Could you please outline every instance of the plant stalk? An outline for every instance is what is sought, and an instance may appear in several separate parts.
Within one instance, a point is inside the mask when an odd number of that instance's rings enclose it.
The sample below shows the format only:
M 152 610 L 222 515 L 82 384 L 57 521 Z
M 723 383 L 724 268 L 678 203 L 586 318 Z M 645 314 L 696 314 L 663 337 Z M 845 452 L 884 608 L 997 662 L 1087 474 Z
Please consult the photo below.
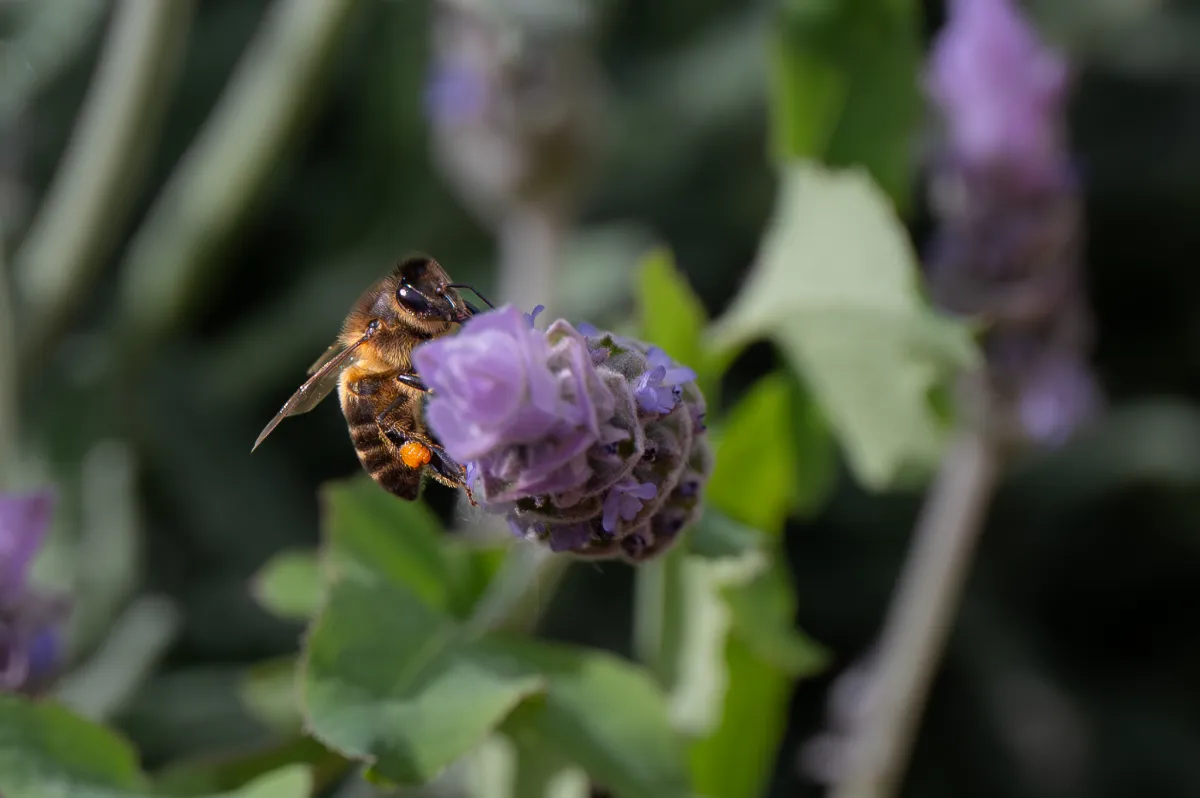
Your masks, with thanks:
M 959 433 L 945 458 L 924 507 L 882 633 L 867 697 L 850 730 L 845 771 L 830 791 L 831 798 L 888 798 L 899 791 L 926 699 L 949 634 L 999 470 L 999 452 L 982 425 L 970 425 Z
M 519 204 L 507 211 L 497 230 L 500 252 L 499 287 L 498 294 L 502 303 L 511 302 L 523 308 L 541 304 L 554 309 L 556 275 L 561 265 L 565 238 L 569 232 L 569 227 L 561 214 L 546 206 Z
M 35 363 L 46 345 L 71 316 L 116 242 L 133 204 L 136 189 L 159 130 L 168 91 L 175 79 L 192 12 L 191 0 L 146 3 L 142 0 L 122 0 L 116 7 L 97 72 L 60 167 L 43 204 L 13 262 L 29 328 L 26 362 Z
M 518 541 L 509 550 L 500 568 L 466 624 L 469 633 L 476 634 L 499 630 L 529 632 L 535 627 L 544 609 L 550 602 L 570 562 L 570 558 L 537 544 Z
M 322 82 L 352 11 L 361 5 L 350 0 L 276 0 L 213 113 L 169 180 L 130 246 L 119 286 L 117 329 L 124 358 L 140 364 L 156 342 L 178 325 L 204 288 L 223 248 L 260 194 L 300 126 Z

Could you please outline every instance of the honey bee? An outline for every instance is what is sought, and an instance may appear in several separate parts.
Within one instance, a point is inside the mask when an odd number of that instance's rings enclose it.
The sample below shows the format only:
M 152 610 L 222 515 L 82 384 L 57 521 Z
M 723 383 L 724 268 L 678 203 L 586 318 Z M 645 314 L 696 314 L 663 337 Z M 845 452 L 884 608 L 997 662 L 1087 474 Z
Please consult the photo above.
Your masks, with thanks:
M 425 474 L 452 488 L 464 487 L 471 498 L 463 466 L 452 460 L 424 426 L 423 401 L 429 390 L 413 369 L 410 354 L 419 343 L 444 335 L 479 311 L 459 295 L 459 288 L 471 291 L 490 307 L 491 303 L 471 286 L 452 283 L 444 269 L 433 259 L 418 255 L 402 259 L 392 272 L 365 292 L 352 307 L 337 341 L 308 369 L 309 379 L 297 389 L 259 435 L 251 451 L 257 448 L 284 418 L 311 411 L 337 386 L 341 408 L 359 461 L 370 476 L 387 491 L 404 500 L 416 500 Z

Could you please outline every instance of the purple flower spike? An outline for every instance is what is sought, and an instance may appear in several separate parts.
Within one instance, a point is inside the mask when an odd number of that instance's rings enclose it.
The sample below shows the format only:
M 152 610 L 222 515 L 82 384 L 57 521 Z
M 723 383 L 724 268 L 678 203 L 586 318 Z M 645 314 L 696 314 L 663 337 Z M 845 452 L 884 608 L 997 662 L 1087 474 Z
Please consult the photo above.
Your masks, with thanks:
M 450 456 L 465 464 L 469 481 L 489 510 L 505 513 L 513 534 L 560 551 L 588 557 L 624 557 L 636 562 L 668 548 L 678 531 L 700 514 L 700 488 L 712 468 L 706 437 L 692 420 L 704 417 L 704 400 L 694 383 L 695 373 L 674 363 L 663 351 L 586 326 L 588 336 L 562 319 L 539 331 L 535 323 L 542 306 L 527 314 L 510 305 L 471 317 L 454 336 L 438 338 L 416 347 L 412 362 L 432 391 L 426 409 L 427 422 Z M 654 523 L 660 513 L 668 513 L 677 523 Z
M 54 497 L 48 490 L 28 494 L 0 495 L 0 691 L 33 692 L 45 684 L 57 663 L 59 648 L 57 625 L 62 615 L 60 604 L 38 594 L 30 588 L 28 576 L 34 560 L 46 537 L 52 517 Z
M 936 40 L 927 73 L 926 90 L 942 113 L 946 133 L 934 163 L 930 195 L 938 224 L 926 259 L 931 293 L 938 305 L 956 314 L 988 320 L 982 339 L 996 430 L 1011 445 L 1059 445 L 1096 414 L 1103 400 L 1086 363 L 1092 342 L 1092 322 L 1086 295 L 1082 259 L 1084 209 L 1064 134 L 1068 69 L 1063 59 L 1044 46 L 1013 0 L 951 0 L 947 25 Z
M 952 148 L 959 158 L 977 167 L 1011 167 L 1036 180 L 1045 169 L 1054 167 L 1060 136 L 1060 113 L 1069 77 L 1065 62 L 1041 43 L 1034 30 L 1010 0 L 951 0 L 947 24 L 935 42 L 926 82 L 927 92 L 944 113 Z
M 53 510 L 54 498 L 48 490 L 24 495 L 0 495 L 0 602 L 19 595 L 25 591 L 28 571 L 47 534 Z

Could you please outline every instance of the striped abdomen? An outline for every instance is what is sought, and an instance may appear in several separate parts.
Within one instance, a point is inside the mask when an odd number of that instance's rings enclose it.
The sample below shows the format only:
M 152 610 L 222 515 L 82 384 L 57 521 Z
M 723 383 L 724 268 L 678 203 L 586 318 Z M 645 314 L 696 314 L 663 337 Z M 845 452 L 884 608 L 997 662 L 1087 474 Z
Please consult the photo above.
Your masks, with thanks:
M 376 416 L 399 397 L 403 402 L 389 414 L 389 419 L 399 420 L 404 418 L 411 397 L 401 396 L 397 390 L 383 390 L 379 381 L 368 378 L 353 383 L 344 379 L 339 386 L 339 395 L 353 445 L 360 462 L 369 475 L 387 491 L 405 500 L 415 500 L 419 494 L 422 472 L 420 468 L 412 468 L 404 463 L 398 443 L 383 434 Z

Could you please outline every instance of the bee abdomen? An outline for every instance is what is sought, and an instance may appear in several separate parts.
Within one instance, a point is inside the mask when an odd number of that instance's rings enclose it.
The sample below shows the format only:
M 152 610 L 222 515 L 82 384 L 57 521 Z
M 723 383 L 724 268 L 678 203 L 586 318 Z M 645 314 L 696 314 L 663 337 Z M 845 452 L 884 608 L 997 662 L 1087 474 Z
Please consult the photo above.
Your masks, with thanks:
M 417 499 L 421 480 L 421 471 L 409 467 L 403 461 L 397 448 L 383 434 L 375 418 L 375 412 L 368 400 L 351 397 L 346 401 L 344 409 L 352 442 L 361 465 L 378 484 L 390 493 L 406 500 Z

